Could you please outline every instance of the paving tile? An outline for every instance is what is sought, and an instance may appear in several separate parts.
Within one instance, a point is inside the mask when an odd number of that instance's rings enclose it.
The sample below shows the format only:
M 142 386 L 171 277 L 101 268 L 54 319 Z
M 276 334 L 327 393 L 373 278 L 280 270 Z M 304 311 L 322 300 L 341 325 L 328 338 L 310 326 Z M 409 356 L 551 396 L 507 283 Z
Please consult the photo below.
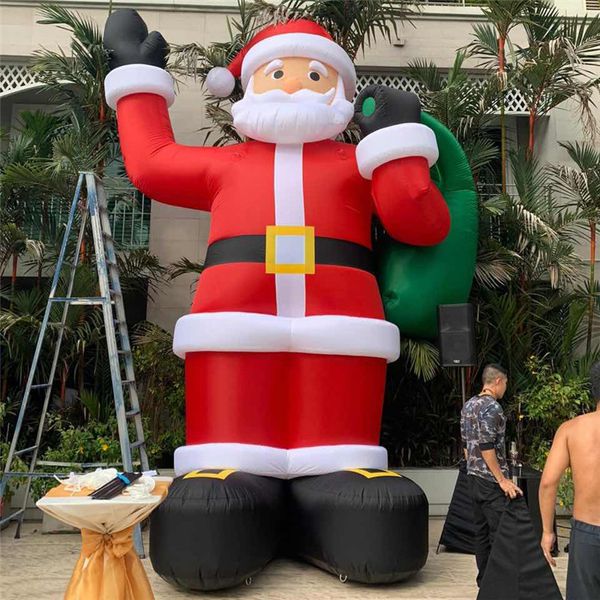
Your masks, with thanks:
M 430 524 L 430 550 L 427 564 L 421 572 L 407 581 L 398 584 L 381 586 L 367 586 L 348 582 L 343 584 L 334 576 L 306 564 L 289 560 L 274 560 L 250 585 L 206 595 L 208 600 L 377 600 L 475 600 L 477 593 L 475 582 L 476 569 L 474 557 L 455 553 L 435 552 L 444 519 L 431 519 Z M 3 531 L 0 538 L 0 599 L 5 600 L 61 600 L 78 556 L 80 547 L 79 534 L 54 534 L 42 535 L 40 523 L 25 523 L 19 540 L 14 539 L 14 524 Z M 204 595 L 174 589 L 153 571 L 150 561 L 147 557 L 143 562 L 157 600 L 197 599 Z M 556 576 L 563 593 L 566 578 L 567 557 L 563 554 L 557 560 Z M 145 532 L 146 549 L 148 540 Z

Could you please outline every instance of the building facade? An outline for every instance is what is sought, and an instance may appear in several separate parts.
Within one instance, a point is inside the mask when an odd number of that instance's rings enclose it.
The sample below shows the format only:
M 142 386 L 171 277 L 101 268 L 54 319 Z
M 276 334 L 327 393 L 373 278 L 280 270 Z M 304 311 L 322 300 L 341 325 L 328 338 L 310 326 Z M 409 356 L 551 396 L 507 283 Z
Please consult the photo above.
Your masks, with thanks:
M 431 60 L 444 70 L 452 65 L 457 49 L 469 43 L 474 24 L 483 20 L 482 10 L 468 0 L 423 0 L 418 3 L 418 12 L 398 28 L 398 39 L 389 42 L 381 38 L 360 56 L 357 62 L 360 83 L 380 82 L 410 90 L 411 82 L 399 73 L 399 69 L 415 58 Z M 51 108 L 51 100 L 38 86 L 25 67 L 35 50 L 42 46 L 51 49 L 68 48 L 69 34 L 53 26 L 38 24 L 38 3 L 27 0 L 1 0 L 0 5 L 0 124 L 4 131 L 16 127 L 20 111 Z M 112 8 L 132 7 L 138 10 L 151 30 L 159 30 L 169 42 L 180 44 L 195 42 L 203 45 L 228 39 L 227 17 L 237 14 L 237 0 L 133 0 L 128 2 L 114 1 Z M 151 212 L 135 215 L 144 231 L 136 240 L 138 245 L 146 245 L 166 265 L 184 257 L 200 263 L 205 255 L 210 219 L 208 214 L 152 202 Z M 183 81 L 170 112 L 176 139 L 185 144 L 201 144 L 205 136 L 200 130 L 208 124 L 204 112 L 204 93 L 198 81 Z M 541 160 L 556 163 L 566 161 L 566 154 L 558 143 L 583 139 L 583 132 L 567 102 L 541 121 L 538 127 L 536 143 Z M 177 319 L 189 309 L 196 276 L 191 274 L 177 278 L 147 306 L 147 318 L 171 332 Z M 517 97 L 507 107 L 509 137 L 513 146 L 526 143 L 527 123 L 524 108 Z M 107 16 L 109 3 L 92 0 L 64 0 L 55 2 L 90 17 L 102 27 Z M 557 7 L 567 15 L 600 14 L 600 0 L 554 0 Z M 476 64 L 471 64 L 473 76 L 477 76 Z

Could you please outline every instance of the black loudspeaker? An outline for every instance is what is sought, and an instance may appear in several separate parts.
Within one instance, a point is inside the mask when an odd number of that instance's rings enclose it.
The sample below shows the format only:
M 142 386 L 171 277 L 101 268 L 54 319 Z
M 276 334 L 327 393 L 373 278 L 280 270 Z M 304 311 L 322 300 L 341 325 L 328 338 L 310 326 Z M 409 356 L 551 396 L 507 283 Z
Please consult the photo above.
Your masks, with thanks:
M 438 306 L 439 340 L 441 363 L 443 367 L 456 366 L 476 366 L 473 308 L 471 304 L 448 304 Z

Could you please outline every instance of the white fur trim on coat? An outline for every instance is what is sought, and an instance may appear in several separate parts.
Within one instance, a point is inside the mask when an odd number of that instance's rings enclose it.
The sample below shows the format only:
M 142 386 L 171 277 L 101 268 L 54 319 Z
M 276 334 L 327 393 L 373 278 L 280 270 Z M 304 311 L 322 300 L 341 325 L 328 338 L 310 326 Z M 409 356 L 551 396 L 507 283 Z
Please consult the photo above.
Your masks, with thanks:
M 356 86 L 356 71 L 352 61 L 344 49 L 335 42 L 325 37 L 319 35 L 303 33 L 288 33 L 277 35 L 264 39 L 250 48 L 243 60 L 241 74 L 242 87 L 245 90 L 248 83 L 257 68 L 275 59 L 280 59 L 288 57 L 300 57 L 318 60 L 333 67 L 337 70 L 342 79 L 347 99 L 352 101 Z
M 161 95 L 166 101 L 168 106 L 172 105 L 175 98 L 173 80 L 170 74 L 163 69 L 155 66 L 143 64 L 132 64 L 119 67 L 109 72 L 105 79 L 105 89 L 106 103 L 115 110 L 119 100 L 125 96 L 137 93 L 147 93 Z
M 376 446 L 352 444 L 285 449 L 258 445 L 230 443 L 209 443 L 178 447 L 173 458 L 176 476 L 180 476 L 195 470 L 208 469 L 236 469 L 258 475 L 289 479 L 294 477 L 319 475 L 351 468 L 387 469 L 387 452 L 385 448 Z
M 187 352 L 213 351 L 262 352 L 287 352 L 384 358 L 389 362 L 394 362 L 400 355 L 400 335 L 397 326 L 387 321 L 379 319 L 332 315 L 321 315 L 296 318 L 254 313 L 234 312 L 209 312 L 188 314 L 177 321 L 174 334 L 173 351 L 183 359 Z
M 427 158 L 430 167 L 437 161 L 439 154 L 435 135 L 431 129 L 425 125 L 418 123 L 404 123 L 383 128 L 371 133 L 361 140 L 356 149 L 356 157 L 360 174 L 366 179 L 371 179 L 374 169 L 386 163 L 401 158 L 417 156 Z

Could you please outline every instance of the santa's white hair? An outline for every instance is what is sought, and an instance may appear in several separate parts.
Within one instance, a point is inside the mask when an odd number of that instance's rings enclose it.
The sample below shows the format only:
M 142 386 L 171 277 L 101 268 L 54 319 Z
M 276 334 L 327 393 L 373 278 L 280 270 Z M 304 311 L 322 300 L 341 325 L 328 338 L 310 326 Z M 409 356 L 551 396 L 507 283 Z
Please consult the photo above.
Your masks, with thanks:
M 290 144 L 309 143 L 334 138 L 344 130 L 352 118 L 354 111 L 353 104 L 346 99 L 342 78 L 338 77 L 337 86 L 324 93 L 303 89 L 291 94 L 278 89 L 258 94 L 253 90 L 253 77 L 249 81 L 243 99 L 233 104 L 231 109 L 234 126 L 239 133 L 249 138 L 269 143 Z

